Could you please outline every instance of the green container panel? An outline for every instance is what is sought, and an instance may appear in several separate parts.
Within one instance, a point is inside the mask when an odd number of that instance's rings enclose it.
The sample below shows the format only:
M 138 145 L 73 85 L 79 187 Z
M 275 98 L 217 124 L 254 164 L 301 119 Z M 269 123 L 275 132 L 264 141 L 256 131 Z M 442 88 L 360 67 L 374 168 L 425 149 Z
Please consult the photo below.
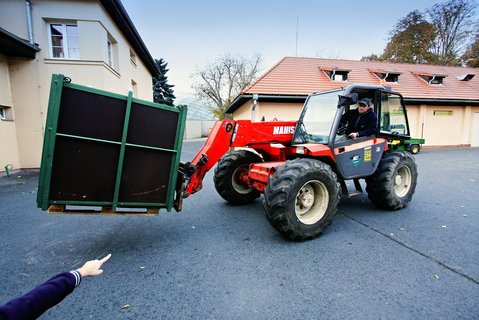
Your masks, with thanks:
M 38 206 L 45 211 L 51 204 L 112 206 L 114 211 L 119 207 L 151 207 L 166 208 L 169 212 L 173 205 L 187 109 L 162 105 L 134 98 L 130 95 L 124 96 L 71 83 L 62 75 L 53 75 L 47 119 L 37 200 Z

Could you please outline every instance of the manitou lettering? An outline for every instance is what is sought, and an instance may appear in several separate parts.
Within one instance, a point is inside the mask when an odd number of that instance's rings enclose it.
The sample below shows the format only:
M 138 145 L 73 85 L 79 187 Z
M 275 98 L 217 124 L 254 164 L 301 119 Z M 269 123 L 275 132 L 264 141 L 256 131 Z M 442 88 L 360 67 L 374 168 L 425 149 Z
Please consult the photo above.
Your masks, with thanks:
M 293 134 L 295 129 L 295 126 L 275 126 L 273 130 L 273 134 L 275 135 L 282 134 Z

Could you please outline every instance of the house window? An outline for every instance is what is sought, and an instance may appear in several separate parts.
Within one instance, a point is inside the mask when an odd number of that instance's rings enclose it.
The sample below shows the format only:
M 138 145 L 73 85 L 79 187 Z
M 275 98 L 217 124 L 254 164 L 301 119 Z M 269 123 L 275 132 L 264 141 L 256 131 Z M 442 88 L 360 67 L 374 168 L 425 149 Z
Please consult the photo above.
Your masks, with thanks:
M 0 120 L 5 121 L 13 121 L 12 109 L 11 107 L 1 106 L 0 107 Z
M 399 79 L 399 74 L 397 73 L 388 73 L 385 78 L 386 82 L 388 82 L 397 83 Z
M 108 58 L 108 65 L 111 67 L 113 67 L 113 45 L 111 41 L 109 39 L 107 42 Z
M 348 72 L 341 71 L 337 71 L 332 75 L 331 80 L 336 81 L 347 81 L 348 76 Z
M 138 95 L 138 89 L 137 84 L 132 78 L 131 83 L 131 87 L 132 95 L 133 97 L 137 97 Z
M 49 26 L 50 46 L 50 50 L 52 58 L 61 59 L 80 59 L 79 50 L 79 45 L 78 28 L 76 24 L 62 23 L 50 23 Z
M 374 73 L 379 79 L 389 83 L 398 83 L 399 81 L 399 77 L 401 73 L 389 72 L 374 72 Z
M 474 79 L 475 74 L 464 74 L 466 75 L 457 76 L 456 78 L 461 81 L 470 81 L 473 77 Z
M 348 79 L 348 74 L 350 70 L 338 69 L 333 69 L 323 68 L 325 69 L 321 69 L 326 75 L 330 79 L 333 81 L 347 81 Z
M 132 64 L 136 67 L 137 65 L 137 61 L 135 53 L 130 49 L 129 51 L 130 53 L 130 60 Z
M 445 79 L 446 75 L 426 74 L 415 74 L 419 77 L 431 85 L 439 85 L 443 84 L 444 80 L 444 77 Z
M 442 84 L 445 77 L 443 76 L 435 76 L 429 80 L 429 84 L 437 85 L 438 84 Z
M 107 54 L 106 61 L 108 65 L 112 68 L 116 70 L 118 70 L 118 44 L 116 40 L 109 34 L 108 33 L 107 42 Z

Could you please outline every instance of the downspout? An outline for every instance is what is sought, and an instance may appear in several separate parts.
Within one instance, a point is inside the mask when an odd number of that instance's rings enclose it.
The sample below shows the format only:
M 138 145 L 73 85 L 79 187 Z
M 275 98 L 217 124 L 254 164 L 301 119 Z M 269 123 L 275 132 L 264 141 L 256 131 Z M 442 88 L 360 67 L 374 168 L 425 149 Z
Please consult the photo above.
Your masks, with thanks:
M 31 8 L 31 4 L 30 0 L 25 0 L 26 8 L 27 21 L 28 31 L 28 35 L 30 44 L 34 45 L 33 31 L 32 22 Z
M 253 103 L 251 119 L 253 121 L 255 121 L 255 114 L 258 98 L 258 94 L 253 94 Z

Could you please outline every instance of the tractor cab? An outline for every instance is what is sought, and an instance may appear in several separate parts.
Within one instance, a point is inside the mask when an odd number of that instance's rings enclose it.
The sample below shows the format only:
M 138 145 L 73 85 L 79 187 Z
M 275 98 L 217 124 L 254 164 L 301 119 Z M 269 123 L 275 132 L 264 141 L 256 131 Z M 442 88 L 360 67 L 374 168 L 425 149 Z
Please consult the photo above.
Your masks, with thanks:
M 316 93 L 309 96 L 304 106 L 292 141 L 292 145 L 302 145 L 307 148 L 309 144 L 322 144 L 327 146 L 332 152 L 335 159 L 338 174 L 344 179 L 351 179 L 365 177 L 374 173 L 383 153 L 387 148 L 387 141 L 392 139 L 397 140 L 405 140 L 410 138 L 410 134 L 406 111 L 402 96 L 382 86 L 358 85 L 353 85 L 346 88 L 320 93 Z M 352 125 L 342 122 L 346 113 L 351 112 L 358 108 L 358 102 L 366 98 L 370 100 L 372 111 L 377 115 L 377 121 L 375 129 L 371 135 L 358 137 L 353 139 L 348 136 L 347 126 Z
M 406 111 L 404 104 L 403 97 L 398 93 L 390 91 L 387 87 L 379 86 L 357 85 L 353 85 L 343 89 L 339 89 L 310 95 L 305 103 L 298 123 L 298 127 L 293 138 L 293 144 L 314 143 L 326 144 L 334 148 L 334 142 L 347 137 L 340 137 L 346 135 L 340 124 L 341 117 L 347 112 L 358 107 L 358 103 L 361 99 L 368 98 L 371 102 L 373 109 L 377 116 L 378 120 L 375 136 L 384 138 L 397 140 L 410 138 L 410 134 Z

